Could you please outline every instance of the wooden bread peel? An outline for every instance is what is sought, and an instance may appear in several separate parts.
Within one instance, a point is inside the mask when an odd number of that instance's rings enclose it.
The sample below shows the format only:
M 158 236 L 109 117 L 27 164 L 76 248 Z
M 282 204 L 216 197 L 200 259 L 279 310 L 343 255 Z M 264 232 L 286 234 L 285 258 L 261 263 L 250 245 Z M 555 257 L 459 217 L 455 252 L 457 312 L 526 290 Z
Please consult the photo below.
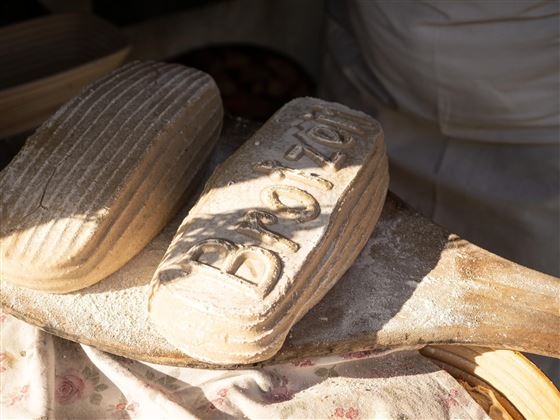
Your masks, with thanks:
M 560 337 L 560 280 L 528 269 L 496 256 L 452 235 L 411 210 L 390 195 L 373 234 L 356 262 L 324 299 L 293 327 L 283 347 L 277 355 L 261 364 L 268 364 L 313 356 L 364 350 L 381 350 L 416 347 L 431 344 L 469 344 L 513 349 L 558 357 Z M 120 270 L 101 282 L 84 290 L 64 295 L 53 295 L 17 287 L 2 280 L 0 300 L 4 310 L 53 334 L 96 347 L 109 352 L 131 358 L 156 363 L 196 367 L 215 367 L 192 359 L 169 344 L 147 321 L 145 298 L 148 284 L 187 209 L 184 209 L 171 224 L 136 257 Z M 227 134 L 220 139 L 217 155 L 229 149 Z

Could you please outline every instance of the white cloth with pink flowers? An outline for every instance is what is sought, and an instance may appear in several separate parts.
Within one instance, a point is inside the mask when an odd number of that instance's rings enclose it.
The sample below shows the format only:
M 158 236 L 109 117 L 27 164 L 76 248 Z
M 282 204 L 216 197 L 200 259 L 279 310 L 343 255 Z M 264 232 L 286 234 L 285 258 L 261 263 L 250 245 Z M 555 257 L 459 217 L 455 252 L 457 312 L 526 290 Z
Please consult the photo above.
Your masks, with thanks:
M 210 370 L 173 367 L 149 364 L 123 358 L 53 336 L 6 314 L 0 312 L 1 332 L 0 375 L 1 383 L 0 418 L 112 419 L 145 418 L 149 419 L 218 418 L 275 418 L 352 419 L 375 418 L 413 419 L 426 418 L 488 418 L 484 412 L 458 383 L 447 373 L 416 352 L 400 352 L 382 356 L 367 352 L 305 360 L 256 369 L 230 370 Z

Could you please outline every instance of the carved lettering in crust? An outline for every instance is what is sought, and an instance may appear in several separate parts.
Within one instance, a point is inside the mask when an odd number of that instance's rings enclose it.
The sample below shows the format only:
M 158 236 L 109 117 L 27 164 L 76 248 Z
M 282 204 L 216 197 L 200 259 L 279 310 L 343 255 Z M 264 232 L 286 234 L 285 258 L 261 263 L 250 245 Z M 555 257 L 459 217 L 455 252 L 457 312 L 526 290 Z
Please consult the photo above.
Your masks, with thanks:
M 266 226 L 275 224 L 279 221 L 276 216 L 268 212 L 260 210 L 250 210 L 245 215 L 242 221 L 235 228 L 237 232 L 258 240 L 267 245 L 289 252 L 297 252 L 299 249 L 299 245 L 295 242 L 275 232 L 270 231 Z
M 333 153 L 330 157 L 326 157 L 320 152 L 308 144 L 297 135 L 297 136 L 303 144 L 296 144 L 289 148 L 284 157 L 288 160 L 294 161 L 298 161 L 301 157 L 306 156 L 318 165 L 324 169 L 331 172 L 335 172 L 339 170 L 346 157 L 345 153 L 337 152 Z
M 216 238 L 212 238 L 197 243 L 191 247 L 179 264 L 182 270 L 188 273 L 199 271 L 219 280 L 226 278 L 230 281 L 243 286 L 243 290 L 254 296 L 264 298 L 272 289 L 280 277 L 282 268 L 282 263 L 280 259 L 274 252 L 258 246 L 236 244 L 228 240 Z M 222 264 L 215 262 L 202 262 L 203 255 L 217 252 Z M 243 267 L 243 274 L 239 274 Z
M 314 120 L 329 125 L 342 128 L 347 131 L 359 135 L 364 135 L 365 131 L 364 128 L 373 129 L 376 127 L 375 123 L 367 118 L 351 113 L 330 108 L 322 108 L 316 108 L 310 112 L 303 115 L 303 118 L 307 120 Z
M 320 207 L 318 202 L 312 195 L 301 189 L 291 186 L 283 186 L 276 185 L 265 188 L 261 191 L 261 201 L 270 208 L 279 216 L 286 219 L 294 220 L 300 223 L 306 222 L 317 218 L 320 213 Z M 297 202 L 299 206 L 286 205 L 281 199 L 282 196 Z
M 307 173 L 303 171 L 290 168 L 284 166 L 279 162 L 275 160 L 269 160 L 255 164 L 253 167 L 256 172 L 264 173 L 269 175 L 269 177 L 275 181 L 280 181 L 286 178 L 303 183 L 303 184 L 325 190 L 329 190 L 333 188 L 333 184 L 329 181 L 315 174 Z
M 304 132 L 314 142 L 333 148 L 339 148 L 341 149 L 351 147 L 354 142 L 353 136 L 348 133 L 339 130 L 335 128 L 324 125 L 317 125 Z
M 318 108 L 304 114 L 292 123 L 292 128 L 286 133 L 295 137 L 299 142 L 288 149 L 284 156 L 287 160 L 296 161 L 306 156 L 322 168 L 334 173 L 340 169 L 346 157 L 345 153 L 338 151 L 326 156 L 310 144 L 311 142 L 334 149 L 347 149 L 352 147 L 356 141 L 353 135 L 363 136 L 367 130 L 372 130 L 377 128 L 375 124 L 364 117 L 330 108 Z

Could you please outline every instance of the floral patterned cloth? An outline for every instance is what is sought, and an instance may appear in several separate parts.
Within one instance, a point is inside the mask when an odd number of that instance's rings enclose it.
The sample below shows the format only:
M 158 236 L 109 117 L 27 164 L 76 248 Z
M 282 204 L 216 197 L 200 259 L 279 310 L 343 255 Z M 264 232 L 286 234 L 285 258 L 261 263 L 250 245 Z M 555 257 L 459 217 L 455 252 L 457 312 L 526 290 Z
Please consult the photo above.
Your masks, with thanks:
M 416 352 L 400 352 L 382 356 L 369 352 L 302 360 L 258 369 L 230 370 L 209 370 L 171 367 L 144 363 L 116 356 L 53 336 L 6 314 L 0 313 L 1 332 L 0 377 L 1 382 L 0 415 L 2 419 L 32 418 L 83 419 L 175 418 L 288 418 L 339 419 L 387 418 L 404 419 L 435 418 L 488 418 L 483 411 L 453 378 Z

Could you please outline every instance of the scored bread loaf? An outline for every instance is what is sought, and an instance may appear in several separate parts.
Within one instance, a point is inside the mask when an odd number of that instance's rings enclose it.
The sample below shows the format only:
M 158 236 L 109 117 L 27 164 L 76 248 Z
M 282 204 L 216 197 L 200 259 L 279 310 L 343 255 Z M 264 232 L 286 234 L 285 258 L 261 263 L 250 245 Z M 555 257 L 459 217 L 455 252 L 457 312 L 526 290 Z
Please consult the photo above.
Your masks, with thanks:
M 185 192 L 212 149 L 219 135 L 223 113 L 219 91 L 211 77 L 202 72 L 179 65 L 151 62 L 136 62 L 125 66 L 88 86 L 76 97 L 63 106 L 30 137 L 21 151 L 0 174 L 1 208 L 0 239 L 0 278 L 21 286 L 52 292 L 67 292 L 83 288 L 101 280 L 121 267 L 144 247 L 167 223 L 184 202 Z
M 370 117 L 341 105 L 310 98 L 301 98 L 289 102 L 211 176 L 201 197 L 180 226 L 153 278 L 148 298 L 149 319 L 167 340 L 192 357 L 210 363 L 228 364 L 249 363 L 268 359 L 279 350 L 293 324 L 321 299 L 351 265 L 369 238 L 381 211 L 388 186 L 388 167 L 381 126 Z

